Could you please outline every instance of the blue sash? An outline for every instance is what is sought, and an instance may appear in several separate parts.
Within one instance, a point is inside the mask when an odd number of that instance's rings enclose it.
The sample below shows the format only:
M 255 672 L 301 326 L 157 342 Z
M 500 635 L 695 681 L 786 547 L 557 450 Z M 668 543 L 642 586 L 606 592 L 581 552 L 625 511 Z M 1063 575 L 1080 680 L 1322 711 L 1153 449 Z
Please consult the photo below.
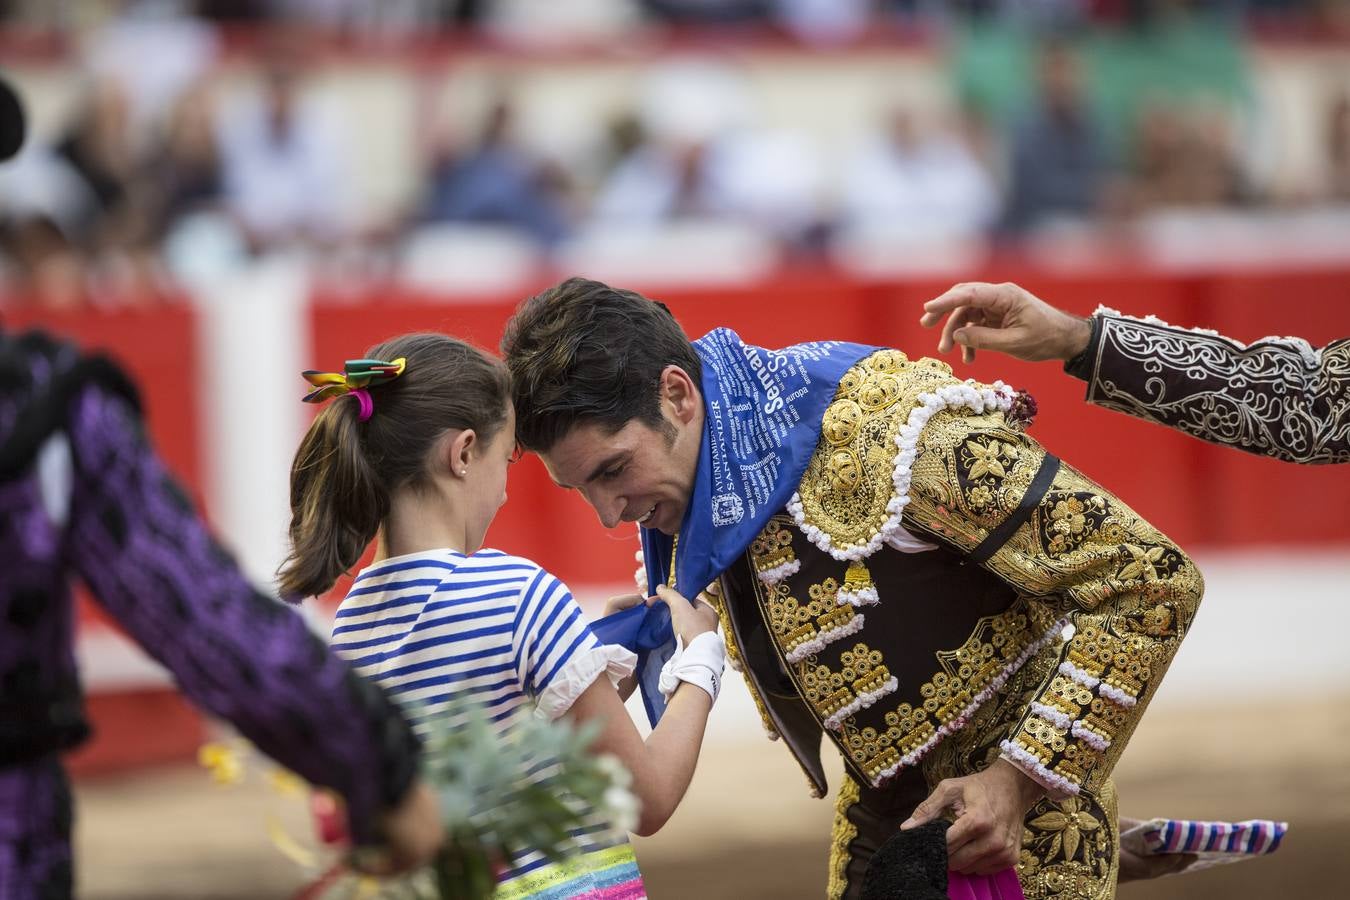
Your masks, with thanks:
M 817 444 L 822 417 L 845 371 L 879 348 L 844 342 L 811 342 L 775 351 L 744 344 L 732 330 L 716 329 L 693 343 L 703 365 L 702 383 L 705 423 L 693 489 L 680 529 L 677 548 L 671 537 L 654 530 L 640 529 L 649 588 L 668 582 L 673 560 L 676 590 L 691 600 L 737 559 L 796 490 Z M 657 686 L 660 670 L 675 648 L 668 607 L 661 603 L 630 609 L 594 622 L 593 628 L 601 641 L 623 645 L 638 654 L 639 684 L 650 723 L 655 726 L 666 706 Z

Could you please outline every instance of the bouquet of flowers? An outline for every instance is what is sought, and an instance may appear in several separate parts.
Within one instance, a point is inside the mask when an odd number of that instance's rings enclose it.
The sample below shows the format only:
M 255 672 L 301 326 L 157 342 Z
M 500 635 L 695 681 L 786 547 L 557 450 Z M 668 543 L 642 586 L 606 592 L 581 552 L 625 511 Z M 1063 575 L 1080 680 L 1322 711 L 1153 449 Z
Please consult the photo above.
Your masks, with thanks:
M 615 757 L 590 753 L 596 729 L 522 716 L 501 735 L 480 707 L 465 702 L 437 715 L 423 735 L 423 777 L 438 795 L 448 839 L 434 866 L 401 878 L 381 881 L 350 871 L 343 860 L 347 850 L 341 809 L 331 795 L 315 792 L 313 802 L 318 836 L 324 847 L 317 850 L 289 836 L 272 816 L 267 827 L 274 845 L 315 877 L 296 900 L 380 897 L 401 900 L 486 900 L 492 896 L 499 872 L 514 853 L 534 849 L 558 863 L 574 852 L 570 832 L 601 817 L 616 831 L 630 831 L 637 821 L 637 800 L 629 791 L 630 775 Z M 216 744 L 202 748 L 201 759 L 221 781 L 241 781 L 244 772 L 237 755 Z M 268 776 L 278 793 L 292 793 L 286 781 L 300 782 L 292 775 L 274 771 Z

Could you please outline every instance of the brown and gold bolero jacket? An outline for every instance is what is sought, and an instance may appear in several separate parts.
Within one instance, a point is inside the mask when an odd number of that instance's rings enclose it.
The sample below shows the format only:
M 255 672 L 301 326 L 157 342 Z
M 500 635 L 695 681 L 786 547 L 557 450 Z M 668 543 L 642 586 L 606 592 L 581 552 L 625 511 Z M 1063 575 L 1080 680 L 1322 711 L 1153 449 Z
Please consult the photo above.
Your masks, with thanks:
M 821 437 L 797 493 L 719 582 L 724 629 L 770 732 L 784 736 L 818 795 L 826 789 L 818 750 L 821 731 L 837 745 L 855 782 L 876 788 L 918 763 L 946 738 L 970 724 L 987 704 L 1008 707 L 988 745 L 1060 797 L 1101 788 L 1191 623 L 1202 592 L 1201 576 L 1185 554 L 1113 495 L 1042 448 L 1009 412 L 1015 398 L 1010 388 L 957 381 L 945 363 L 882 349 L 848 370 L 823 418 Z M 1044 673 L 1027 687 L 1027 671 Z M 1023 686 L 1010 698 L 1010 679 Z

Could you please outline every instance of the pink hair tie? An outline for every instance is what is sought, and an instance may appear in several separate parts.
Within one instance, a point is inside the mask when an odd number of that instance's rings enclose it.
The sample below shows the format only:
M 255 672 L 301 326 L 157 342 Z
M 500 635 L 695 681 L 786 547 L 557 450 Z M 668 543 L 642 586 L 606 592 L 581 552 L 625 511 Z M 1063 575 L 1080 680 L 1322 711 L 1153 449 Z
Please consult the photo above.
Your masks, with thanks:
M 361 388 L 350 390 L 349 394 L 358 400 L 360 408 L 358 419 L 359 422 L 365 422 L 370 419 L 373 413 L 373 402 L 368 390 Z

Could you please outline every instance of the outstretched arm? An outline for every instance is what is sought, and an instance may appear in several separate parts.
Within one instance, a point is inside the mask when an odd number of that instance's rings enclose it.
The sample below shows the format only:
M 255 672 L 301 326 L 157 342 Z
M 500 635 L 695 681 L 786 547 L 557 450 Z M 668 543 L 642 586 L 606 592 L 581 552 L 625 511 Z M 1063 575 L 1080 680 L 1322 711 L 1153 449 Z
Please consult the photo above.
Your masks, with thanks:
M 1350 462 L 1350 338 L 1315 349 L 1299 338 L 1269 337 L 1247 345 L 1213 332 L 1173 327 L 1154 318 L 1139 319 L 1102 309 L 1088 320 L 1060 311 L 1014 284 L 961 283 L 927 304 L 920 324 L 931 328 L 946 318 L 938 347 L 944 353 L 961 344 L 965 361 L 970 363 L 977 349 L 997 350 L 1027 361 L 1065 360 L 1067 372 L 1088 382 L 1087 399 L 1092 403 L 1183 431 L 1198 438 L 1295 463 Z
M 594 744 L 595 751 L 614 754 L 633 775 L 632 789 L 641 803 L 637 834 L 651 836 L 666 823 L 686 793 L 695 770 L 707 720 L 719 687 L 724 657 L 716 631 L 718 620 L 715 610 L 700 601 L 692 602 L 665 586 L 658 586 L 659 599 L 671 608 L 673 626 L 683 642 L 686 661 L 705 659 L 707 666 L 692 665 L 691 682 L 675 668 L 676 683 L 665 712 L 651 734 L 643 741 L 614 686 L 605 678 L 596 679 L 571 705 L 565 714 L 575 722 L 599 722 L 601 730 Z
M 70 562 L 106 609 L 147 652 L 167 668 L 190 700 L 232 723 L 261 750 L 311 782 L 337 790 L 346 800 L 354 838 L 363 845 L 390 838 L 397 868 L 427 861 L 439 842 L 439 819 L 428 791 L 414 787 L 419 747 L 401 715 L 377 687 L 358 677 L 317 638 L 294 611 L 252 589 L 221 545 L 217 544 L 142 435 L 141 423 L 124 401 L 97 389 L 87 389 L 76 399 L 69 426 L 74 465 L 70 531 Z

